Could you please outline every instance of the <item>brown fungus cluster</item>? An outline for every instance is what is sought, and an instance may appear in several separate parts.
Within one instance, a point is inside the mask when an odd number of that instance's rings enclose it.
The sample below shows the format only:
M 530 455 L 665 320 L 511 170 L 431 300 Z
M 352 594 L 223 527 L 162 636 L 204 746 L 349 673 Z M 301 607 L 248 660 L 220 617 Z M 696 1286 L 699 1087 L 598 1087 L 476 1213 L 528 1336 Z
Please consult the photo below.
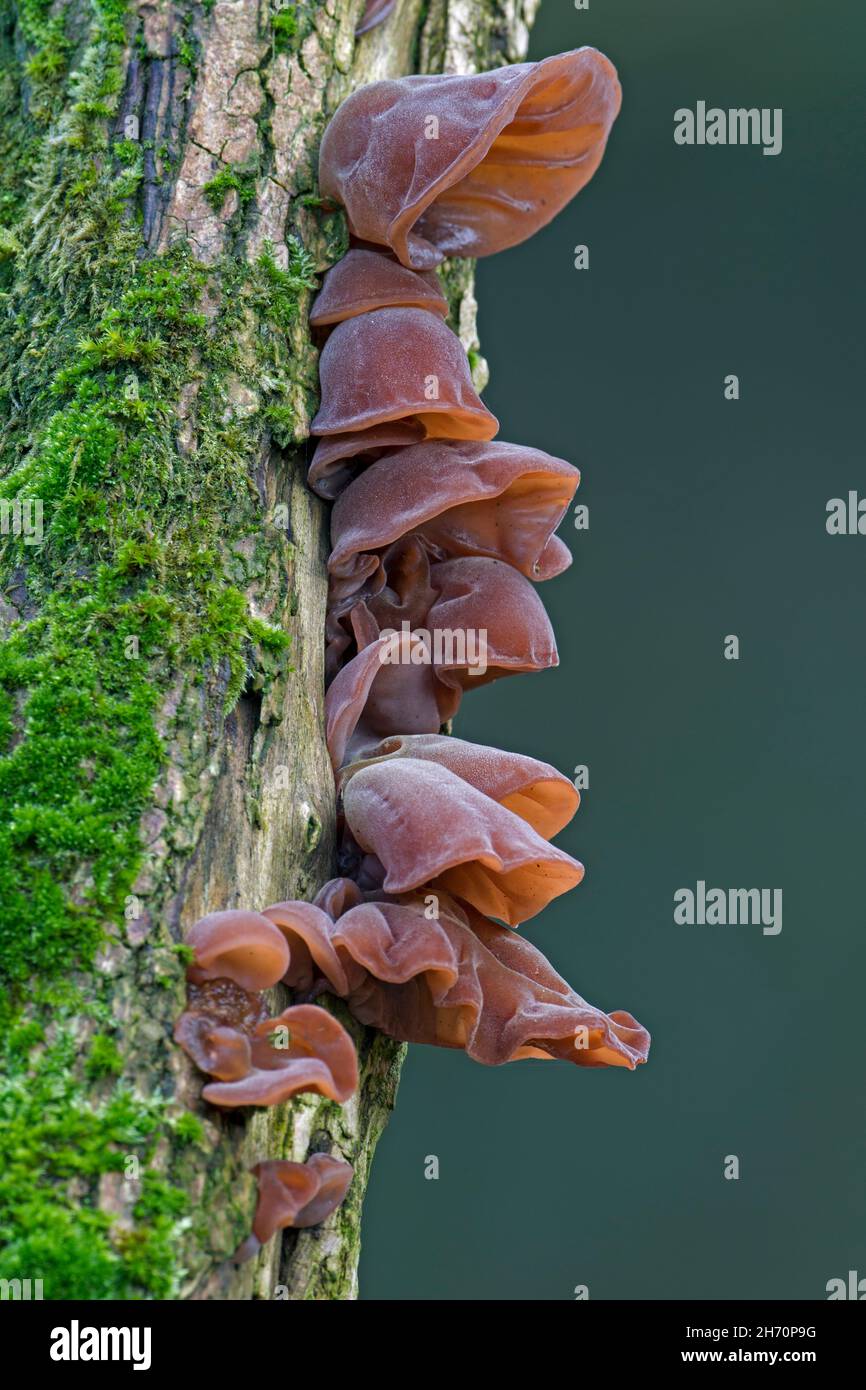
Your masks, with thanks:
M 203 1088 L 203 1099 L 223 1109 L 278 1104 L 301 1092 L 314 1092 L 338 1102 L 345 1102 L 357 1089 L 358 1073 L 355 1047 L 341 1023 L 323 1009 L 309 1004 L 297 1004 L 270 1018 L 261 993 L 290 973 L 290 953 L 284 936 L 267 915 L 250 912 L 232 911 L 212 914 L 196 923 L 187 939 L 195 954 L 188 972 L 188 1006 L 175 1026 L 175 1038 L 201 1070 L 214 1079 Z
M 339 108 L 324 134 L 318 177 L 322 194 L 345 207 L 353 237 L 391 250 L 406 268 L 425 271 L 451 256 L 477 257 L 495 253 L 524 241 L 547 223 L 584 187 L 598 167 L 622 97 L 615 69 L 602 53 L 587 47 L 536 62 L 506 66 L 478 75 L 420 75 L 371 83 L 352 94 Z
M 516 929 L 582 880 L 583 866 L 550 842 L 579 807 L 578 791 L 557 769 L 530 757 L 468 743 L 444 732 L 467 691 L 503 676 L 545 669 L 559 662 L 554 635 L 535 586 L 564 572 L 572 557 L 555 533 L 580 483 L 575 467 L 534 448 L 494 440 L 498 425 L 474 389 L 466 351 L 446 322 L 448 306 L 435 269 L 446 257 L 489 255 L 524 240 L 545 224 L 592 178 L 621 102 L 616 72 L 603 54 L 586 49 L 472 76 L 409 77 L 370 84 L 343 102 L 326 131 L 319 156 L 321 194 L 348 214 L 351 248 L 325 278 L 310 315 L 321 342 L 321 405 L 311 427 L 318 440 L 307 481 L 320 496 L 333 501 L 326 633 L 326 733 L 338 791 L 341 876 L 326 883 L 313 902 L 289 901 L 254 912 L 217 913 L 193 927 L 189 1008 L 177 1025 L 177 1040 L 211 1078 L 203 1097 L 218 1106 L 268 1105 L 307 1090 L 344 1102 L 357 1086 L 355 1050 L 340 1023 L 312 1002 L 324 991 L 343 1000 L 354 1017 L 396 1039 L 456 1048 L 487 1066 L 530 1057 L 632 1069 L 646 1060 L 650 1036 L 627 1011 L 603 1012 L 584 1001 Z M 256 1165 L 260 1197 L 247 1255 L 280 1228 L 316 1224 L 343 1199 L 352 1168 L 330 1155 L 315 1154 L 304 1164 L 272 1159 Z M 298 1002 L 275 1018 L 268 1018 L 259 992 L 282 979 Z M 394 6 L 370 0 L 358 33 L 382 21 Z
M 211 1078 L 202 1091 L 203 1100 L 223 1110 L 276 1105 L 302 1093 L 317 1094 L 342 1104 L 358 1090 L 358 1067 L 355 1046 L 342 1024 L 326 1010 L 310 1002 L 295 1004 L 274 1017 L 268 1014 L 263 992 L 291 974 L 291 956 L 286 935 L 266 914 L 235 910 L 214 913 L 196 922 L 186 938 L 194 956 L 188 970 L 188 1005 L 176 1023 L 174 1037 L 200 1070 Z M 277 1230 L 287 1226 L 313 1226 L 326 1218 L 343 1199 L 353 1176 L 350 1164 L 329 1155 L 316 1154 L 304 1164 L 283 1161 L 263 1162 L 253 1169 L 260 1188 L 253 1233 L 235 1254 L 238 1261 L 249 1258 Z

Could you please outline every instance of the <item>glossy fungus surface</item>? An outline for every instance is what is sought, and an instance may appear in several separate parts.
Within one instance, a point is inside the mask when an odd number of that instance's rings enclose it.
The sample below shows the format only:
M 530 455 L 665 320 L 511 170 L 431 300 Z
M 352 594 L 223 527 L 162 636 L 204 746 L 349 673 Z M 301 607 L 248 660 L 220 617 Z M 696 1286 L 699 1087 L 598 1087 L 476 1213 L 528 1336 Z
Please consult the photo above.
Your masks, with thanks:
M 326 130 L 320 152 L 319 183 L 323 195 L 345 206 L 353 235 L 390 248 L 407 268 L 429 269 L 447 256 L 475 257 L 492 254 L 523 241 L 548 222 L 582 189 L 597 169 L 622 97 L 614 66 L 593 48 L 583 48 L 538 62 L 505 66 L 477 75 L 413 76 L 373 83 L 356 91 L 341 105 Z
M 311 308 L 309 321 L 313 327 L 327 327 L 363 313 L 387 307 L 408 307 L 422 309 L 444 318 L 448 315 L 448 305 L 435 271 L 415 272 L 403 267 L 395 257 L 385 251 L 354 247 L 325 275 L 322 287 Z
M 382 889 L 391 894 L 400 894 L 434 882 L 485 914 L 515 927 L 538 913 L 555 897 L 577 885 L 583 877 L 582 865 L 544 840 L 524 820 L 445 767 L 420 759 L 402 757 L 369 764 L 353 774 L 344 786 L 343 801 L 346 822 L 357 844 L 383 866 Z
M 425 437 L 492 439 L 499 424 L 483 404 L 472 383 L 468 359 L 460 340 L 437 316 L 416 308 L 388 308 L 357 315 L 337 324 L 324 347 L 320 360 L 321 406 L 310 427 L 317 436 L 356 434 L 359 453 L 381 427 L 403 421 L 422 427 Z
M 194 951 L 195 959 L 188 972 L 189 979 L 194 983 L 220 978 L 229 978 L 244 989 L 254 991 L 268 988 L 276 983 L 284 973 L 288 963 L 283 942 L 275 936 L 268 921 L 258 913 L 241 910 L 230 910 L 211 914 L 195 923 L 188 934 L 187 943 Z
M 334 992 L 341 995 L 359 1020 L 403 1041 L 462 1048 L 475 1060 L 491 1066 L 530 1057 L 555 1058 L 583 1066 L 621 1066 L 631 1069 L 646 1060 L 650 1037 L 628 1012 L 605 1013 L 586 1002 L 562 979 L 536 947 L 505 926 L 491 922 L 444 891 L 398 897 L 372 893 L 358 903 L 356 884 L 334 879 L 319 895 L 318 902 L 351 904 L 334 916 L 313 904 L 286 902 L 266 909 L 285 932 L 294 958 L 301 943 Z
M 306 1228 L 321 1224 L 343 1201 L 353 1177 L 352 1166 L 337 1157 L 323 1153 L 315 1153 L 302 1164 L 288 1160 L 264 1160 L 251 1169 L 258 1183 L 258 1198 L 253 1228 L 256 1249 L 265 1243 L 279 1230 L 287 1228 Z M 246 1258 L 255 1251 L 248 1247 L 243 1253 Z

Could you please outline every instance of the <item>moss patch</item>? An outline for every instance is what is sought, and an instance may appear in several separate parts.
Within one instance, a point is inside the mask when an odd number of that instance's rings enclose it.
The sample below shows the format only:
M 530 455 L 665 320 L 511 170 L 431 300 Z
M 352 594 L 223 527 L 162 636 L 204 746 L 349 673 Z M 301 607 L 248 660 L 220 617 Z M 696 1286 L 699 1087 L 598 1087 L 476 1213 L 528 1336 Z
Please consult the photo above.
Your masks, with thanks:
M 147 1171 L 164 1119 L 164 1103 L 140 1098 L 121 1083 L 113 1084 L 99 1101 L 74 1078 L 78 1047 L 73 1024 L 54 1026 L 44 1040 L 32 1023 L 11 1032 L 5 1051 L 0 1104 L 0 1277 L 42 1279 L 47 1299 L 105 1299 L 129 1296 L 131 1289 L 155 1297 L 168 1297 L 177 1290 L 168 1250 L 186 1210 L 186 1197 L 178 1187 L 167 1197 L 164 1182 Z M 132 1178 L 142 1193 L 134 1210 L 143 1218 L 140 1228 L 119 1229 L 108 1214 L 80 1198 L 107 1175 L 144 1172 L 144 1178 Z

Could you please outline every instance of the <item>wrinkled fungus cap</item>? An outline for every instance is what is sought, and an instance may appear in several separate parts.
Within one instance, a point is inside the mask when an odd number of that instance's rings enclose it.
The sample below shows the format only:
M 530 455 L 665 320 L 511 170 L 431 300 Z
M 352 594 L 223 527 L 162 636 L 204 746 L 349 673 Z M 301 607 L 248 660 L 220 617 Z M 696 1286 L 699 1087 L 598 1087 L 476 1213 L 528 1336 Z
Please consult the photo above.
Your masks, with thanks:
M 348 1003 L 359 1020 L 401 1040 L 464 1049 L 472 1059 L 491 1066 L 525 1058 L 554 1058 L 585 1066 L 621 1066 L 631 1069 L 646 1059 L 651 1038 L 630 1014 L 620 1011 L 606 1014 L 586 1002 L 561 978 L 542 954 L 523 937 L 441 894 L 437 900 L 437 916 L 430 917 L 423 898 L 372 902 L 350 909 L 335 926 L 331 935 L 337 950 L 363 964 L 369 979 Z
M 632 1069 L 646 1060 L 650 1042 L 648 1032 L 627 1011 L 602 1012 L 579 996 L 531 943 L 507 927 L 491 921 L 439 888 L 396 897 L 374 892 L 359 903 L 357 886 L 344 878 L 328 882 L 318 896 L 336 906 L 342 901 L 352 905 L 335 920 L 324 912 L 309 913 L 309 904 L 286 902 L 273 909 L 287 922 L 303 922 L 304 937 L 332 991 L 341 995 L 356 1018 L 398 1040 L 464 1049 L 473 1060 L 492 1066 L 526 1058 L 553 1058 L 584 1066 L 620 1066 Z
M 195 959 L 188 972 L 188 978 L 194 983 L 221 978 L 230 979 L 247 991 L 260 991 L 273 986 L 284 974 L 288 966 L 288 955 L 284 940 L 269 921 L 259 913 L 243 910 L 229 910 L 211 914 L 197 921 L 187 934 L 187 943 L 195 952 Z
M 246 1074 L 232 1081 L 212 1083 L 204 1087 L 202 1094 L 205 1100 L 222 1108 L 235 1108 L 243 1106 L 268 1106 L 281 1103 L 302 1092 L 314 1092 L 341 1103 L 356 1091 L 358 1080 L 357 1058 L 351 1038 L 337 1019 L 316 1005 L 295 1005 L 274 1018 L 265 1020 L 257 1026 L 250 1040 L 252 1066 Z
M 490 916 L 516 927 L 542 910 L 551 900 L 581 882 L 584 866 L 543 840 L 528 823 L 443 766 L 419 759 L 403 757 L 367 765 L 350 777 L 342 795 L 346 822 L 358 846 L 379 859 L 385 871 L 382 887 L 388 894 L 401 894 L 432 882 Z
M 420 535 L 438 560 L 466 556 L 482 556 L 505 561 L 534 582 L 560 575 L 571 563 L 570 549 L 554 534 L 572 499 L 581 476 L 571 464 L 534 449 L 498 441 L 430 441 L 384 454 L 354 480 L 338 498 L 331 515 L 332 552 L 328 564 L 331 575 L 348 585 L 360 585 L 374 573 L 378 553 L 407 535 Z
M 339 108 L 325 131 L 320 151 L 319 184 L 323 196 L 344 205 L 353 236 L 391 248 L 405 267 L 430 269 L 447 256 L 477 257 L 494 253 L 525 240 L 548 222 L 580 191 L 597 169 L 622 98 L 615 69 L 606 57 L 592 48 L 582 48 L 537 62 L 506 66 L 478 75 L 412 76 L 377 82 L 358 89 Z
M 322 351 L 319 366 L 322 405 L 311 424 L 311 433 L 322 436 L 356 434 L 359 453 L 365 448 L 365 432 L 405 420 L 423 427 L 423 437 L 490 439 L 497 433 L 498 421 L 484 406 L 472 383 L 468 358 L 459 338 L 436 316 L 418 308 L 386 308 L 352 317 L 336 325 Z
M 344 770 L 342 781 L 343 785 L 360 769 L 373 763 L 408 757 L 433 763 L 445 768 L 528 823 L 536 833 L 549 840 L 568 824 L 578 809 L 580 796 L 572 781 L 552 766 L 531 757 L 469 742 L 452 736 L 428 735 L 395 735 L 383 740 L 369 751 L 363 760 L 354 763 Z
M 407 269 L 392 255 L 380 249 L 353 247 L 326 274 L 321 289 L 310 310 L 310 324 L 315 327 L 327 327 L 363 313 L 387 307 L 413 307 L 447 317 L 449 307 L 435 271 L 415 272 Z
M 256 1165 L 252 1170 L 258 1181 L 258 1200 L 253 1229 L 258 1243 L 263 1244 L 280 1229 L 312 1227 L 324 1221 L 343 1201 L 353 1176 L 351 1165 L 331 1155 L 321 1153 L 313 1155 L 303 1164 L 287 1160 L 267 1160 Z

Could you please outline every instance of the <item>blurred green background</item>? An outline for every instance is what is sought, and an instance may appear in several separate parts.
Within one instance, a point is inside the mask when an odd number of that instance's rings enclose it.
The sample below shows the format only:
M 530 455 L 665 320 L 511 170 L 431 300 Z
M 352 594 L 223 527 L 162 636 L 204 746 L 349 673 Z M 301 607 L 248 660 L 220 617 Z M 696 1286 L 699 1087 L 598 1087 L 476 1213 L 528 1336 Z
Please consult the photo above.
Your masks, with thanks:
M 590 771 L 590 791 L 560 843 L 587 864 L 585 883 L 525 928 L 567 979 L 597 1006 L 630 1009 L 655 1035 L 649 1064 L 634 1074 L 529 1061 L 489 1070 L 445 1050 L 411 1049 L 394 1117 L 380 1145 L 367 1202 L 360 1288 L 365 1299 L 568 1299 L 585 1283 L 592 1298 L 824 1298 L 827 1279 L 866 1268 L 863 1048 L 866 537 L 828 537 L 826 501 L 866 487 L 863 451 L 864 5 L 858 0 L 595 0 L 581 13 L 567 0 L 545 0 L 533 35 L 532 58 L 592 43 L 619 68 L 625 100 L 600 172 L 573 204 L 531 242 L 479 265 L 480 332 L 493 374 L 485 399 L 501 421 L 500 437 L 538 446 L 578 464 L 591 530 L 562 529 L 576 557 L 571 571 L 541 589 L 558 635 L 562 665 L 552 673 L 503 680 L 465 700 L 455 733 Z M 784 149 L 775 159 L 754 148 L 680 148 L 673 143 L 673 111 L 703 99 L 710 105 L 784 108 Z M 775 938 L 752 926 L 674 926 L 673 892 L 702 878 L 711 886 L 783 888 L 784 930 Z M 740 375 L 741 400 L 723 400 L 725 374 Z M 723 637 L 739 634 L 740 661 L 723 660 Z M 575 244 L 589 244 L 590 271 L 573 270 Z M 740 1180 L 723 1179 L 725 1155 L 740 1156 Z M 424 1159 L 439 1156 L 440 1180 L 424 1180 Z

